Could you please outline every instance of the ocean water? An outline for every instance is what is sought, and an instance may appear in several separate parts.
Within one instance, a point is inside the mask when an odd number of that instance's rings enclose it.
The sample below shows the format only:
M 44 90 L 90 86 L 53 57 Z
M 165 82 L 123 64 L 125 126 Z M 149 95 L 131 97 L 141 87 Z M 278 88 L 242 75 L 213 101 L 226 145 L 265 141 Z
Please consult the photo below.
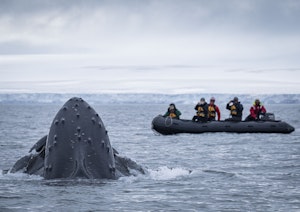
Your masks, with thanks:
M 288 134 L 246 134 L 224 133 L 184 134 L 169 136 L 158 135 L 151 130 L 151 121 L 156 115 L 164 113 L 168 105 L 130 104 L 97 104 L 92 106 L 100 115 L 108 131 L 112 146 L 118 150 L 120 154 L 128 157 L 140 164 L 147 170 L 147 174 L 143 175 L 124 177 L 117 180 L 45 180 L 38 176 L 32 176 L 20 173 L 8 174 L 0 174 L 0 211 L 265 211 L 300 211 L 300 105 L 266 105 L 268 111 L 275 113 L 276 117 L 289 123 L 296 128 L 295 132 Z M 36 141 L 48 132 L 51 122 L 62 104 L 37 104 L 33 103 L 24 105 L 18 104 L 0 104 L 0 170 L 11 168 L 16 160 L 25 155 Z M 181 104 L 176 106 L 183 112 L 182 118 L 192 118 L 194 105 Z M 223 106 L 222 111 L 222 119 L 229 117 Z M 245 105 L 245 117 L 249 106 Z

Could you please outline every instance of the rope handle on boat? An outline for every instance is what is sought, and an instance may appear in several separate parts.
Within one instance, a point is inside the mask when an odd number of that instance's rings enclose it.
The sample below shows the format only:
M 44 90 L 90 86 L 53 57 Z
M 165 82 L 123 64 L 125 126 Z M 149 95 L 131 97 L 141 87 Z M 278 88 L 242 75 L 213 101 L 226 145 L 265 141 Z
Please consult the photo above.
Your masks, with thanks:
M 173 123 L 173 119 L 169 116 L 167 117 L 166 117 L 165 121 L 165 125 L 166 127 L 170 127 Z M 167 120 L 170 119 L 170 124 L 167 124 Z

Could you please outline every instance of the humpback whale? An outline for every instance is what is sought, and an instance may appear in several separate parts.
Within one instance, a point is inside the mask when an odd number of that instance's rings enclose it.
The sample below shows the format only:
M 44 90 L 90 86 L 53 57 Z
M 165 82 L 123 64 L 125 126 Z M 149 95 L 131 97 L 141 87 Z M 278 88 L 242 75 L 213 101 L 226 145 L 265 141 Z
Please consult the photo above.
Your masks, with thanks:
M 28 152 L 35 150 L 35 152 L 25 156 L 18 160 L 10 170 L 11 173 L 21 171 L 28 174 L 36 174 L 42 176 L 46 179 L 68 178 L 107 179 L 116 179 L 122 176 L 127 176 L 138 173 L 145 174 L 144 169 L 134 161 L 126 157 L 120 156 L 118 152 L 111 145 L 106 128 L 97 112 L 86 102 L 81 98 L 74 97 L 67 101 L 58 112 L 52 122 L 48 135 L 43 136 Z

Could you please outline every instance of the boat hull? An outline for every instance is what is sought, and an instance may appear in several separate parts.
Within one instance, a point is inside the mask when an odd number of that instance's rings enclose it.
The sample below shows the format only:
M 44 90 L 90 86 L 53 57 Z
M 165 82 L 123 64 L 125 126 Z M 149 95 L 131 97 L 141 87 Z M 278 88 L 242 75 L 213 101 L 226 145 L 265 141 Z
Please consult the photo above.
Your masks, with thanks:
M 191 120 L 177 119 L 173 119 L 169 117 L 164 117 L 160 115 L 153 119 L 152 124 L 152 129 L 164 135 L 176 134 L 181 133 L 194 133 L 217 132 L 244 133 L 286 133 L 284 134 L 290 133 L 294 131 L 294 127 L 285 122 L 279 121 L 251 121 L 247 122 L 243 121 L 239 122 L 221 121 L 214 121 L 202 123 L 203 122 L 195 122 Z

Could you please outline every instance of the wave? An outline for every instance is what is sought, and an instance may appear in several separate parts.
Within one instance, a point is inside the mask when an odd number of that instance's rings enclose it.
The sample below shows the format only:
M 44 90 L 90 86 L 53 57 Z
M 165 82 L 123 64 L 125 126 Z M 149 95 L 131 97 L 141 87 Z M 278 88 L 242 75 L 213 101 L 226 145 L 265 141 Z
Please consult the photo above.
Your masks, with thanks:
M 232 177 L 236 175 L 233 173 L 228 172 L 224 171 L 216 170 L 203 170 L 203 172 L 213 174 L 224 176 L 228 177 Z

